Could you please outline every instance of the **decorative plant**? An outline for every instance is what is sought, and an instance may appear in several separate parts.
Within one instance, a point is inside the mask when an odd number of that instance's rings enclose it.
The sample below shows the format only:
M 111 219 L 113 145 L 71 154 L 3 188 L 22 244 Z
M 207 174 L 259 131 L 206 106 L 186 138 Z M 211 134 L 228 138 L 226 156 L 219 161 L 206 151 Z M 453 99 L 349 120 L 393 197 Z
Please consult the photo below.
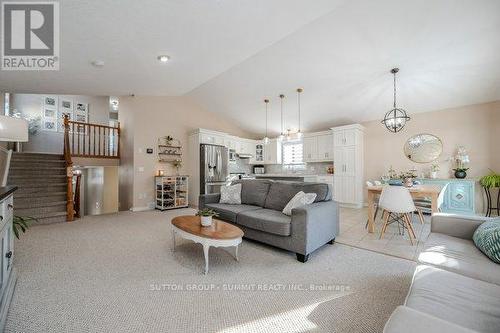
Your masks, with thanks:
M 431 166 L 431 172 L 436 172 L 440 171 L 440 168 L 439 164 L 435 163 L 434 162 Z
M 397 179 L 398 177 L 397 173 L 393 168 L 391 165 L 390 167 L 387 174 L 388 174 L 389 178 L 392 179 Z
M 460 145 L 457 149 L 457 153 L 454 157 L 456 165 L 456 169 L 451 169 L 456 172 L 465 172 L 469 169 L 467 165 L 470 161 L 470 159 L 465 147 L 461 146 Z
M 22 231 L 24 234 L 31 225 L 32 221 L 36 221 L 36 219 L 31 217 L 27 217 L 15 216 L 13 218 L 13 231 L 17 239 L 18 238 L 19 240 L 19 231 Z
M 500 174 L 495 173 L 494 171 L 490 169 L 491 173 L 488 175 L 484 176 L 480 178 L 480 183 L 483 187 L 487 188 L 491 188 L 500 187 Z
M 406 172 L 402 172 L 399 176 L 400 180 L 401 179 L 416 178 L 416 174 L 412 171 L 408 171 Z
M 219 216 L 219 214 L 213 210 L 208 208 L 205 208 L 200 210 L 195 214 L 198 216 L 208 216 L 215 217 Z

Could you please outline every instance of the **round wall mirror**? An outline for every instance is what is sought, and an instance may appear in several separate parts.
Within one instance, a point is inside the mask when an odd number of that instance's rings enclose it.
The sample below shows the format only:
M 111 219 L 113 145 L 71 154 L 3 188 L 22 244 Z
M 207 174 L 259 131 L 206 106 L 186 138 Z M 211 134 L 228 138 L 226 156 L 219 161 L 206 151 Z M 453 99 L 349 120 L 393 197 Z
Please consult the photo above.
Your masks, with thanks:
M 437 137 L 431 134 L 418 134 L 409 138 L 406 142 L 404 146 L 404 150 L 405 156 L 414 162 L 419 163 L 429 163 L 434 161 L 439 158 L 442 152 L 443 148 L 441 140 Z

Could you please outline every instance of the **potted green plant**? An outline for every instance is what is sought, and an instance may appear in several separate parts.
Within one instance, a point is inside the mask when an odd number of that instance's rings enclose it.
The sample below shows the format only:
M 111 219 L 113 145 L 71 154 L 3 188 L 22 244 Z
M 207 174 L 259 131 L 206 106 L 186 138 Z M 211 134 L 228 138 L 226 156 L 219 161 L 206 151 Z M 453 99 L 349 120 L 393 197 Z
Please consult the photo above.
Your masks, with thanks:
M 19 239 L 20 231 L 24 234 L 31 225 L 32 221 L 36 221 L 36 219 L 31 217 L 27 217 L 15 216 L 13 218 L 13 222 L 12 229 L 15 236 Z
M 500 187 L 500 174 L 495 173 L 495 172 L 490 169 L 491 173 L 480 178 L 480 185 L 488 189 L 493 188 Z
M 212 218 L 215 217 L 219 216 L 219 214 L 213 210 L 208 208 L 204 208 L 204 209 L 198 211 L 196 215 L 199 216 L 200 216 L 202 226 L 207 227 L 212 225 Z

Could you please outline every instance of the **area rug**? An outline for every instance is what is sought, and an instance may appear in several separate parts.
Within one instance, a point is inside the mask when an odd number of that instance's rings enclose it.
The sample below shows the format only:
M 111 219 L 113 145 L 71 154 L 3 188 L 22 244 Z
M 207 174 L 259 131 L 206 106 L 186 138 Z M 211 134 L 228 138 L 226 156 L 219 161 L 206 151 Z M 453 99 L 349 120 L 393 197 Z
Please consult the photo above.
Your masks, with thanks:
M 226 249 L 210 249 L 210 271 L 208 275 L 201 274 L 204 262 L 201 245 L 178 239 L 176 251 L 172 252 L 171 218 L 178 215 L 194 214 L 191 208 L 173 211 L 124 212 L 117 214 L 89 217 L 74 222 L 33 227 L 16 242 L 15 263 L 20 275 L 7 319 L 5 332 L 289 332 L 380 332 L 391 313 L 398 305 L 403 304 L 415 266 L 413 262 L 339 244 L 326 245 L 311 255 L 307 263 L 297 262 L 294 254 L 255 242 L 244 240 L 240 248 L 238 263 Z

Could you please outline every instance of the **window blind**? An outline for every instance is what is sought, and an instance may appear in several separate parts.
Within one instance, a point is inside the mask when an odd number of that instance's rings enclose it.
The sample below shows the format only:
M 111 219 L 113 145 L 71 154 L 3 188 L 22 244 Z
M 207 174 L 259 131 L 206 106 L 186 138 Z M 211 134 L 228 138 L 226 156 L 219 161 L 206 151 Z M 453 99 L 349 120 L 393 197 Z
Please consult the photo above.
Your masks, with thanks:
M 283 149 L 283 164 L 286 165 L 294 165 L 303 164 L 303 145 L 302 141 L 294 141 L 290 142 L 284 142 L 282 147 Z

